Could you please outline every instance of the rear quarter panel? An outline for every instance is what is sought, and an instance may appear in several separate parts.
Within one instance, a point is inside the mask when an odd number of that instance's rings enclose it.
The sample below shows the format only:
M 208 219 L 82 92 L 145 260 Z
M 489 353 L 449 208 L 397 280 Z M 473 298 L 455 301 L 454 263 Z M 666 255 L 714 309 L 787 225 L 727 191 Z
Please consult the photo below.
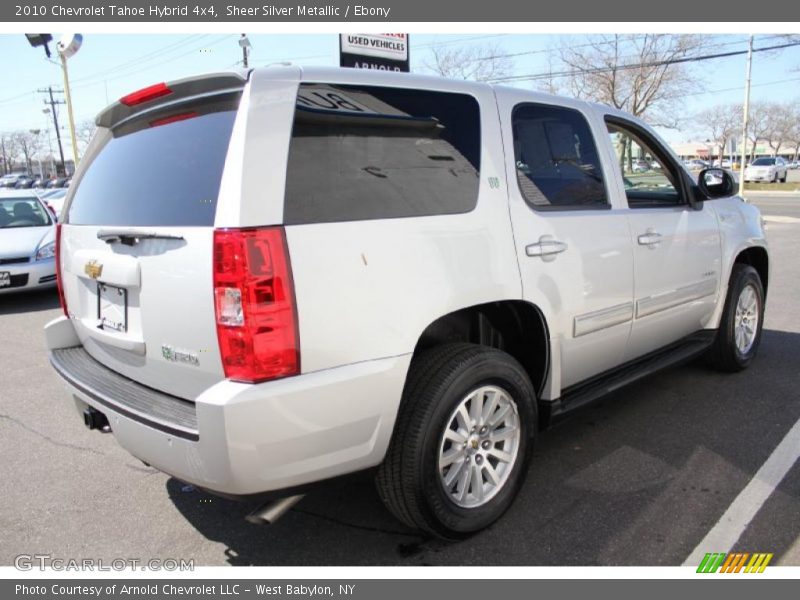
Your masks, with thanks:
M 411 353 L 425 327 L 441 316 L 467 306 L 521 296 L 521 286 L 509 217 L 499 120 L 491 87 L 426 78 L 419 80 L 406 74 L 378 78 L 353 71 L 335 81 L 305 76 L 306 81 L 415 87 L 415 83 L 427 89 L 470 93 L 479 101 L 482 135 L 481 166 L 478 206 L 471 212 L 462 214 L 287 226 L 286 231 L 293 272 L 299 321 L 302 372 L 306 373 L 357 362 Z M 488 178 L 498 178 L 500 186 L 491 187 Z M 275 162 L 285 165 L 283 155 Z

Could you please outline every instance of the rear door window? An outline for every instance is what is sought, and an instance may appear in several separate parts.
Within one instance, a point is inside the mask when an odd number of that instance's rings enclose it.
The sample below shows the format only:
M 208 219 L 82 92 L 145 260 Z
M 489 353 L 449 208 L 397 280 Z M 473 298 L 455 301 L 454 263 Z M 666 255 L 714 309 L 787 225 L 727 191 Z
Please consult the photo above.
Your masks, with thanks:
M 520 191 L 529 206 L 537 210 L 604 209 L 609 208 L 601 163 L 590 128 L 584 116 L 575 109 L 539 104 L 524 103 L 514 108 L 512 115 L 513 138 L 516 172 Z
M 475 97 L 462 94 L 394 88 L 316 84 L 302 84 L 298 94 L 287 171 L 284 223 L 296 224 L 464 213 L 475 208 L 478 195 L 481 144 L 479 106 Z
M 82 225 L 159 226 L 213 226 L 220 183 L 239 98 L 238 94 L 234 97 L 222 98 L 217 97 L 148 115 L 113 129 L 108 139 L 75 186 L 76 190 L 68 208 L 67 223 Z

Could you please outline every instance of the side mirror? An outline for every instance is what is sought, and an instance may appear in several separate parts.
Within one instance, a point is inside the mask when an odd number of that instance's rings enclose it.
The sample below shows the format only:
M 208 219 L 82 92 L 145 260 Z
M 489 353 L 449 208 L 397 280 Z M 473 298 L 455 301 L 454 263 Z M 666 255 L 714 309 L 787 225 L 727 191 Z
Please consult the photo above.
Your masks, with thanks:
M 700 200 L 708 200 L 732 196 L 735 193 L 736 183 L 732 175 L 726 170 L 719 168 L 709 168 L 701 171 L 698 175 L 697 185 L 701 196 Z

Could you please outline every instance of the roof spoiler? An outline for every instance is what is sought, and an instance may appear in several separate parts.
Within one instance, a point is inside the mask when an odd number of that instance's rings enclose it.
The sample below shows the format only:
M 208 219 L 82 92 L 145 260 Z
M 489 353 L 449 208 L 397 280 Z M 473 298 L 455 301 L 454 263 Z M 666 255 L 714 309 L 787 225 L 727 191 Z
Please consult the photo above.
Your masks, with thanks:
M 250 71 L 241 70 L 221 72 L 191 77 L 173 81 L 166 84 L 159 84 L 140 90 L 157 89 L 156 93 L 149 95 L 145 93 L 142 99 L 132 102 L 123 103 L 124 100 L 135 96 L 138 92 L 129 95 L 118 101 L 111 104 L 98 114 L 96 121 L 97 127 L 111 128 L 141 112 L 147 112 L 152 108 L 166 104 L 179 103 L 195 97 L 241 90 L 247 81 Z

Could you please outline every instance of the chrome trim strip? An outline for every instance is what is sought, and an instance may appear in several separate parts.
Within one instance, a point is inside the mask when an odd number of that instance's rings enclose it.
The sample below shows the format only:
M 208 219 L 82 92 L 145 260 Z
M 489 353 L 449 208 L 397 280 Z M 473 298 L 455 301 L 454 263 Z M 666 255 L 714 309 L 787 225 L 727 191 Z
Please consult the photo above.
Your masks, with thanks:
M 629 302 L 574 317 L 574 327 L 573 336 L 577 337 L 614 326 L 632 320 L 633 316 L 633 302 Z
M 636 300 L 636 319 L 640 318 L 712 295 L 716 294 L 717 290 L 717 283 L 715 279 L 709 279 L 702 281 L 675 289 Z

